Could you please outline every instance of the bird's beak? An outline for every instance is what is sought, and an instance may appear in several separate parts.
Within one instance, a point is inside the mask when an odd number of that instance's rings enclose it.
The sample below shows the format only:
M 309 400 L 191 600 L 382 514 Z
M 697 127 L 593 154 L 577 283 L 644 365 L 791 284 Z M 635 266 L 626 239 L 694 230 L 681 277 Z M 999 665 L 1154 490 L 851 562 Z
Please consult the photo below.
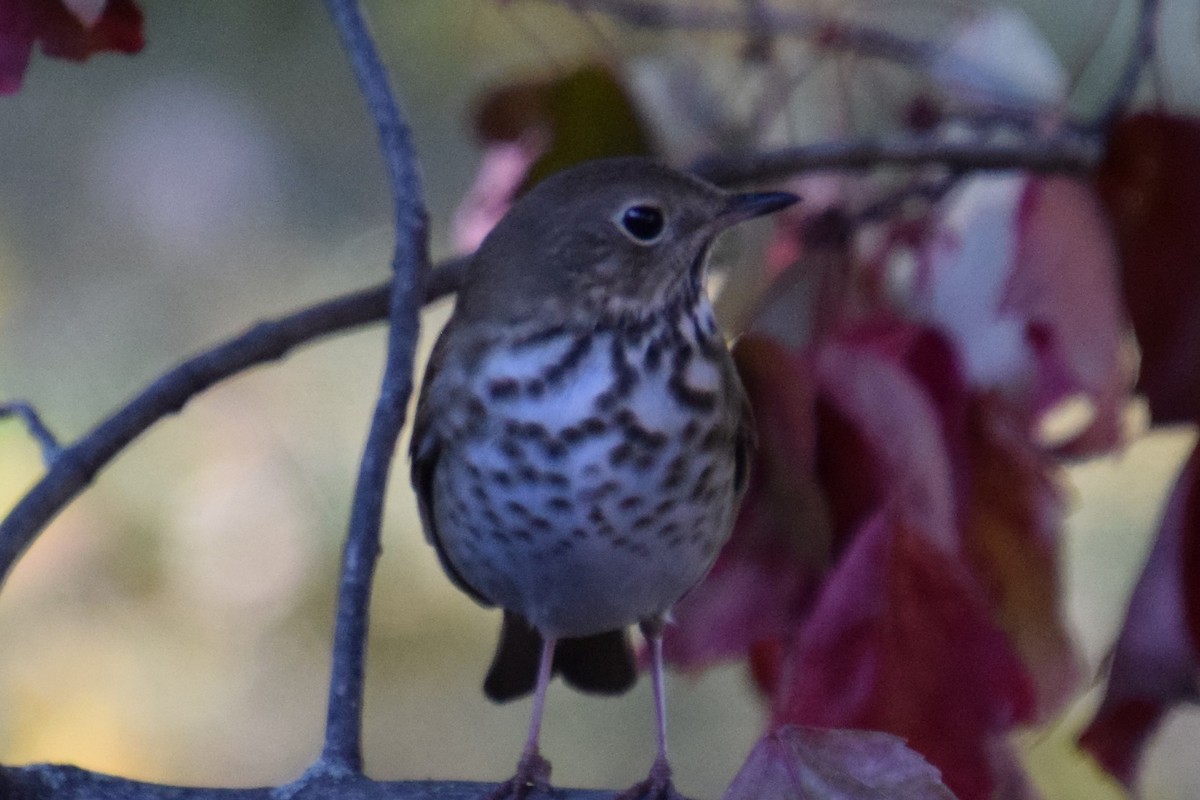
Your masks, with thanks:
M 753 218 L 784 209 L 800 201 L 801 197 L 787 192 L 757 192 L 730 195 L 725 208 L 718 217 L 721 226 L 726 227 Z

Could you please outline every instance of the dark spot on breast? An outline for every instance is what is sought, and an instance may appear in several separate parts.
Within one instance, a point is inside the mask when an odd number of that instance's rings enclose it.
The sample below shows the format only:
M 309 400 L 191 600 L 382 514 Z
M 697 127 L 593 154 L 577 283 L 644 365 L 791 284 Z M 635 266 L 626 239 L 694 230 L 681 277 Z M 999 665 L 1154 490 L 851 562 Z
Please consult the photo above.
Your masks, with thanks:
M 628 462 L 633 458 L 634 452 L 633 444 L 627 441 L 622 441 L 611 450 L 609 454 L 609 461 L 612 466 L 620 466 Z
M 597 502 L 615 494 L 620 490 L 621 484 L 615 480 L 608 480 L 598 485 L 584 488 L 580 493 L 587 502 Z
M 488 393 L 490 398 L 494 400 L 506 400 L 514 398 L 518 395 L 520 388 L 519 384 L 515 379 L 509 378 L 498 378 L 490 381 L 488 385 Z
M 643 505 L 644 500 L 640 497 L 635 495 L 630 495 L 621 500 L 618 507 L 622 510 L 627 511 L 631 511 L 636 509 Z
M 686 479 L 687 463 L 685 456 L 681 454 L 675 457 L 668 465 L 660 485 L 661 490 L 667 491 L 679 488 Z
M 505 434 L 515 439 L 524 440 L 540 441 L 549 437 L 549 431 L 539 423 L 530 421 L 528 422 L 515 419 L 509 419 L 504 423 Z
M 718 425 L 708 430 L 705 434 L 699 445 L 702 450 L 712 451 L 724 449 L 729 446 L 731 442 L 731 438 L 729 430 L 722 426 Z
M 529 521 L 529 525 L 535 530 L 543 532 L 550 530 L 552 526 L 549 520 L 540 516 L 534 516 Z
M 519 501 L 514 500 L 510 500 L 505 503 L 505 508 L 509 511 L 521 517 L 529 517 L 530 513 L 527 507 Z
M 659 431 L 652 431 L 642 425 L 640 418 L 631 409 L 623 408 L 614 414 L 614 420 L 622 429 L 628 440 L 639 447 L 651 449 L 658 449 L 666 445 L 668 441 L 667 435 Z
M 716 406 L 716 394 L 711 391 L 695 389 L 687 384 L 681 374 L 676 373 L 672 375 L 668 382 L 668 389 L 675 400 L 682 406 L 689 409 L 705 412 L 712 411 Z
M 572 503 L 567 497 L 560 495 L 555 495 L 548 500 L 548 507 L 556 511 L 569 511 L 572 507 Z
M 643 355 L 643 365 L 647 372 L 652 372 L 657 371 L 661 363 L 662 355 L 662 347 L 658 340 L 655 339 L 650 341 L 647 345 Z
M 563 336 L 566 332 L 565 326 L 561 325 L 556 325 L 535 332 L 515 340 L 511 349 L 516 351 L 541 344 Z
M 589 416 L 582 421 L 579 425 L 581 430 L 588 436 L 597 436 L 604 433 L 608 428 L 607 424 L 601 417 L 595 416 Z
M 651 527 L 656 519 L 653 514 L 644 514 L 633 521 L 632 526 L 635 530 L 645 530 Z
M 545 381 L 541 378 L 533 378 L 526 381 L 524 388 L 526 394 L 533 398 L 539 398 L 544 394 L 546 387 Z
M 638 381 L 639 374 L 627 361 L 625 350 L 624 341 L 620 335 L 613 335 L 611 339 L 610 355 L 613 378 L 613 383 L 607 390 L 596 397 L 595 404 L 596 408 L 601 411 L 609 411 L 631 394 Z
M 488 475 L 492 481 L 503 487 L 510 487 L 513 483 L 512 478 L 509 473 L 501 470 L 491 470 Z
M 546 383 L 554 385 L 560 382 L 567 374 L 576 369 L 592 347 L 592 334 L 585 334 L 577 337 L 570 347 L 560 360 L 549 367 L 543 372 L 543 378 Z
M 570 480 L 566 475 L 560 472 L 552 471 L 544 471 L 541 478 L 548 484 L 553 487 L 562 489 L 570 487 Z
M 645 452 L 637 457 L 633 462 L 634 469 L 640 472 L 644 473 L 651 470 L 657 461 L 657 455 L 653 452 Z
M 567 445 L 562 441 L 558 439 L 548 439 L 542 442 L 542 450 L 550 459 L 560 459 L 566 456 L 568 449 Z

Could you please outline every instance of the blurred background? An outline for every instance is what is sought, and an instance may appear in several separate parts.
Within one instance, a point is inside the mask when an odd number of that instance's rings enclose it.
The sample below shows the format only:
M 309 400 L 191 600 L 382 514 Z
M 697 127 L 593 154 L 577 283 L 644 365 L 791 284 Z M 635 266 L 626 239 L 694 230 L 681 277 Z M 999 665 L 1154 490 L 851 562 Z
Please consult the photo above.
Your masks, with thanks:
M 84 67 L 36 56 L 20 93 L 0 100 L 0 395 L 32 401 L 62 439 L 72 440 L 177 361 L 264 318 L 385 279 L 391 244 L 390 207 L 372 129 L 320 3 L 219 1 L 192 4 L 145 0 L 147 49 L 137 57 L 98 56 Z M 135 443 L 37 540 L 0 594 L 0 763 L 59 761 L 145 780 L 210 785 L 270 785 L 296 778 L 320 750 L 337 564 L 359 455 L 380 375 L 384 331 L 378 326 L 317 344 L 210 391 Z M 510 773 L 524 738 L 529 702 L 493 707 L 479 691 L 500 619 L 452 589 L 423 540 L 402 460 L 394 472 L 372 619 L 365 728 L 367 770 L 377 778 L 501 779 Z M 471 135 L 471 108 L 484 88 L 613 55 L 609 40 L 580 18 L 544 4 L 412 0 L 371 6 L 378 39 L 410 117 L 426 182 L 435 256 L 449 254 L 449 217 L 473 178 L 480 157 Z M 1069 470 L 1073 507 L 1064 553 L 1067 610 L 1089 672 L 1100 669 L 1147 549 L 1170 481 L 1193 441 L 1187 430 L 1139 438 L 1123 454 Z M 625 786 L 643 775 L 654 754 L 649 684 L 643 680 L 629 696 L 599 701 L 553 686 L 543 742 L 560 785 Z M 718 797 L 760 733 L 763 719 L 741 667 L 730 667 L 669 683 L 670 726 L 679 788 L 691 796 Z M 1055 729 L 1022 736 L 1026 762 L 1048 798 L 1119 797 L 1117 790 L 1070 750 L 1070 737 L 1097 698 L 1088 696 Z M 1156 741 L 1145 768 L 1145 796 L 1164 799 L 1200 796 L 1200 713 L 1176 711 Z M 1128 10 L 1117 2 L 1030 3 L 1028 12 L 1067 62 L 1097 33 L 1078 20 Z M 0 422 L 0 508 L 8 508 L 41 474 L 38 449 L 15 421 Z M 1192 2 L 1167 5 L 1191 40 L 1198 29 Z M 424 351 L 450 309 L 444 302 L 426 313 Z M 1181 70 L 1195 69 L 1193 48 L 1178 48 Z M 912 4 L 937 14 L 945 3 Z

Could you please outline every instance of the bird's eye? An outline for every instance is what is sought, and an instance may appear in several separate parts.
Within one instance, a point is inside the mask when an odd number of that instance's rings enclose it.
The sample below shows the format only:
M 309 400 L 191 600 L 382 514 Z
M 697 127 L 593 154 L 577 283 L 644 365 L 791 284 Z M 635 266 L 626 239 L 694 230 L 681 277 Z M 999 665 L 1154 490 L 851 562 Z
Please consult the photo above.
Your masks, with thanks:
M 665 226 L 663 211 L 657 206 L 645 204 L 637 204 L 627 208 L 622 212 L 619 222 L 623 231 L 636 241 L 645 244 L 654 243 L 661 235 Z

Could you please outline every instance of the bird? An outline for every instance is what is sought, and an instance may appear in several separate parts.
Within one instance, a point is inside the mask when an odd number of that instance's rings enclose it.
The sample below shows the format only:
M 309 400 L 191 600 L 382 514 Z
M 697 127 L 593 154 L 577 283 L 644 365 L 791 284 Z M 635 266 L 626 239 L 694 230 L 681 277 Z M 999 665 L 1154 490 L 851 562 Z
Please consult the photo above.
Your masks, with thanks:
M 749 405 L 705 289 L 708 255 L 716 235 L 736 223 L 783 209 L 800 199 L 787 191 L 733 193 L 648 158 L 624 157 L 584 162 L 545 178 L 514 203 L 470 257 L 452 314 L 435 343 L 424 374 L 410 444 L 411 477 L 424 530 L 450 580 L 479 604 L 504 610 L 500 641 L 483 686 L 487 697 L 499 702 L 534 693 L 529 733 L 514 776 L 491 793 L 494 800 L 517 800 L 549 787 L 550 764 L 538 750 L 547 685 L 555 674 L 585 693 L 618 694 L 634 684 L 637 672 L 628 630 L 637 624 L 647 643 L 656 716 L 657 754 L 648 776 L 623 794 L 623 798 L 676 798 L 667 750 L 662 637 L 672 606 L 708 572 L 730 532 L 746 481 L 754 434 Z

